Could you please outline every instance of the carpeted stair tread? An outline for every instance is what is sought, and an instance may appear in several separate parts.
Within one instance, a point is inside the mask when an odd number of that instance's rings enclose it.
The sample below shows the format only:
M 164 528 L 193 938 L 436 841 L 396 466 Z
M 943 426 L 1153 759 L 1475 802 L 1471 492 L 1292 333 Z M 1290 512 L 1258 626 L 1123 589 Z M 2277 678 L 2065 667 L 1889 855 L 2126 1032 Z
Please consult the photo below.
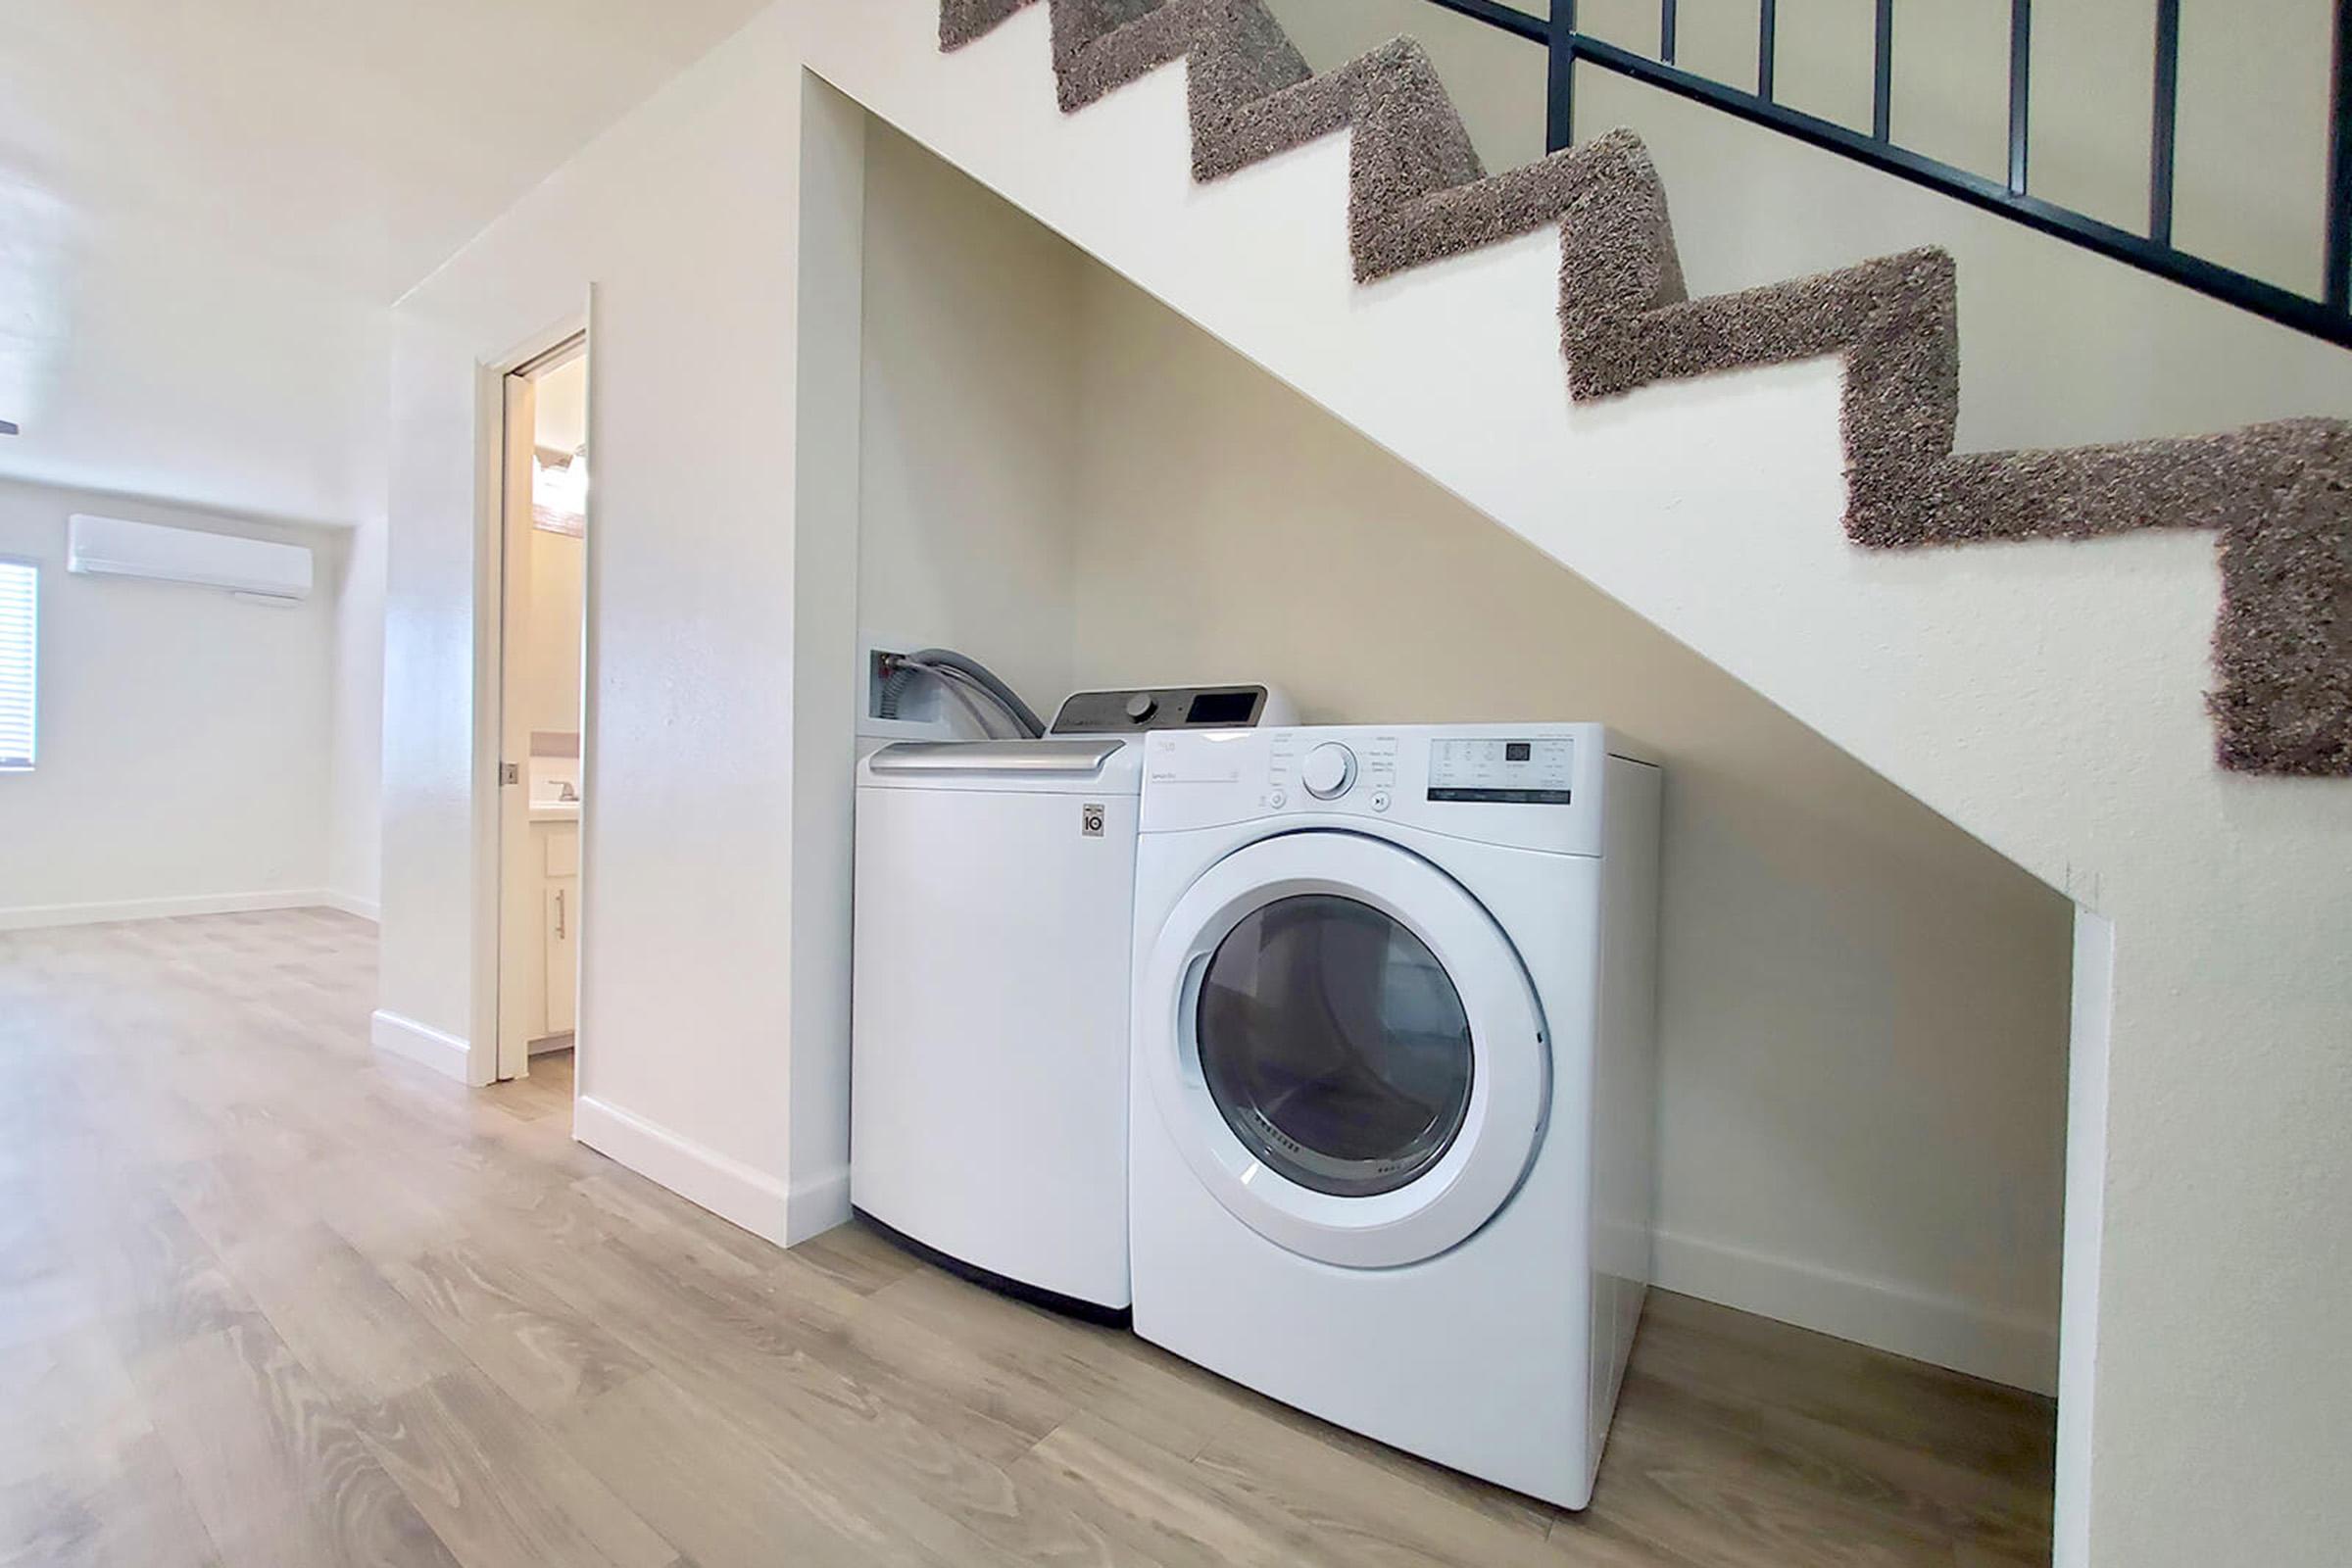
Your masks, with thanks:
M 1315 76 L 1260 0 L 1049 0 L 1059 104 L 1074 111 L 1164 65 L 1186 61 L 1195 177 L 1212 180 L 1344 128 L 1351 130 L 1349 235 L 1356 278 L 1370 280 L 1557 223 L 1562 235 L 1560 328 L 1573 397 L 1597 400 L 1664 381 L 1838 355 L 1845 362 L 1841 408 L 1850 539 L 1877 548 L 2101 536 L 2151 527 L 2213 529 L 2219 535 L 2225 598 L 2215 642 L 2216 688 L 2209 698 L 2222 764 L 2237 771 L 2352 776 L 2352 427 L 2331 418 L 2281 420 L 2212 435 L 2043 451 L 1955 454 L 1959 374 L 1955 268 L 1947 253 L 1927 248 L 1814 276 L 1694 300 L 1687 295 L 1662 181 L 1639 137 L 1622 129 L 1503 174 L 1488 175 L 1425 50 L 1401 37 L 1332 72 Z M 952 50 L 984 34 L 1035 0 L 941 0 L 941 45 Z

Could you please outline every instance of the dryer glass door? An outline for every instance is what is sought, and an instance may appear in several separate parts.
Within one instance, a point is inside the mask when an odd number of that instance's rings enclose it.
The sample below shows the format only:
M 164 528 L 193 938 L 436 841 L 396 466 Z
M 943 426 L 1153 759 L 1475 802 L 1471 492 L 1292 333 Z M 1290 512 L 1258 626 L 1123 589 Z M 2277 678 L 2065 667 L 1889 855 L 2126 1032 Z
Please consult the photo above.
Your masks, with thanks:
M 1509 1200 L 1534 1155 L 1550 1097 L 1550 1057 L 1535 991 L 1513 946 L 1480 902 L 1443 869 L 1396 843 L 1356 832 L 1315 829 L 1256 840 L 1216 862 L 1175 903 L 1137 979 L 1136 1060 L 1168 1134 L 1197 1177 L 1235 1217 L 1290 1250 L 1339 1265 L 1384 1268 L 1439 1255 L 1477 1231 Z
M 1207 1091 L 1234 1136 L 1276 1172 L 1311 1191 L 1345 1197 L 1369 1197 L 1404 1188 L 1442 1158 L 1463 1127 L 1475 1075 L 1471 1029 L 1459 994 L 1430 948 L 1403 924 L 1366 903 L 1333 894 L 1300 894 L 1253 908 L 1222 939 L 1201 978 L 1195 1031 Z

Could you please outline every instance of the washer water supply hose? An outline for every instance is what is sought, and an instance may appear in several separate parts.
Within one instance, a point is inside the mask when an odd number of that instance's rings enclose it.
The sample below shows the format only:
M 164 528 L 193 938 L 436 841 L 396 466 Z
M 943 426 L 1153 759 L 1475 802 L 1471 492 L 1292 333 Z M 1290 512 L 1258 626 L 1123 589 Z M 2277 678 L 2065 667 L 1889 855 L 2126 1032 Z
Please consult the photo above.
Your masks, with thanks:
M 896 719 L 904 694 L 921 675 L 928 675 L 965 697 L 978 696 L 1010 720 L 1023 738 L 1042 738 L 1046 725 L 1013 689 L 980 662 L 953 650 L 931 648 L 908 654 L 884 656 L 884 679 L 878 702 L 878 718 Z

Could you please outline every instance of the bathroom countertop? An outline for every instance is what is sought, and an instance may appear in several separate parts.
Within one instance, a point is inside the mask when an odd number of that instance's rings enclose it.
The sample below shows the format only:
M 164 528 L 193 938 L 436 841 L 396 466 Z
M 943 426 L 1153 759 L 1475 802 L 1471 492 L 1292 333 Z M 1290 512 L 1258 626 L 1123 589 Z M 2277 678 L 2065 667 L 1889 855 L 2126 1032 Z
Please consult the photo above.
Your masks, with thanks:
M 576 823 L 580 818 L 580 802 L 547 802 L 535 801 L 529 804 L 528 812 L 529 821 L 533 823 Z

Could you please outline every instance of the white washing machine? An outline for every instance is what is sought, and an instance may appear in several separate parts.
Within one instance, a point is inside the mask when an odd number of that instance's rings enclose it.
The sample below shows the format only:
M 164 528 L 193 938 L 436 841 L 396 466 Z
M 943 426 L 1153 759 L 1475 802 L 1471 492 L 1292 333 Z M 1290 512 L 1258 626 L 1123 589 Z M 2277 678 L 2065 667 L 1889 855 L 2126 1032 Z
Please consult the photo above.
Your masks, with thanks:
M 851 1200 L 866 1217 L 941 1264 L 1060 1310 L 1123 1323 L 1130 1302 L 1126 1186 L 1132 901 L 1142 735 L 1157 727 L 1290 721 L 1281 693 L 1255 685 L 1080 693 L 1066 701 L 1047 739 L 891 744 L 860 761 L 857 797 L 852 1016 Z
M 1130 1213 L 1136 1332 L 1263 1394 L 1426 1458 L 1570 1508 L 1586 1507 L 1649 1279 L 1653 1175 L 1655 949 L 1660 772 L 1595 724 L 1282 729 L 1147 738 L 1136 876 Z

